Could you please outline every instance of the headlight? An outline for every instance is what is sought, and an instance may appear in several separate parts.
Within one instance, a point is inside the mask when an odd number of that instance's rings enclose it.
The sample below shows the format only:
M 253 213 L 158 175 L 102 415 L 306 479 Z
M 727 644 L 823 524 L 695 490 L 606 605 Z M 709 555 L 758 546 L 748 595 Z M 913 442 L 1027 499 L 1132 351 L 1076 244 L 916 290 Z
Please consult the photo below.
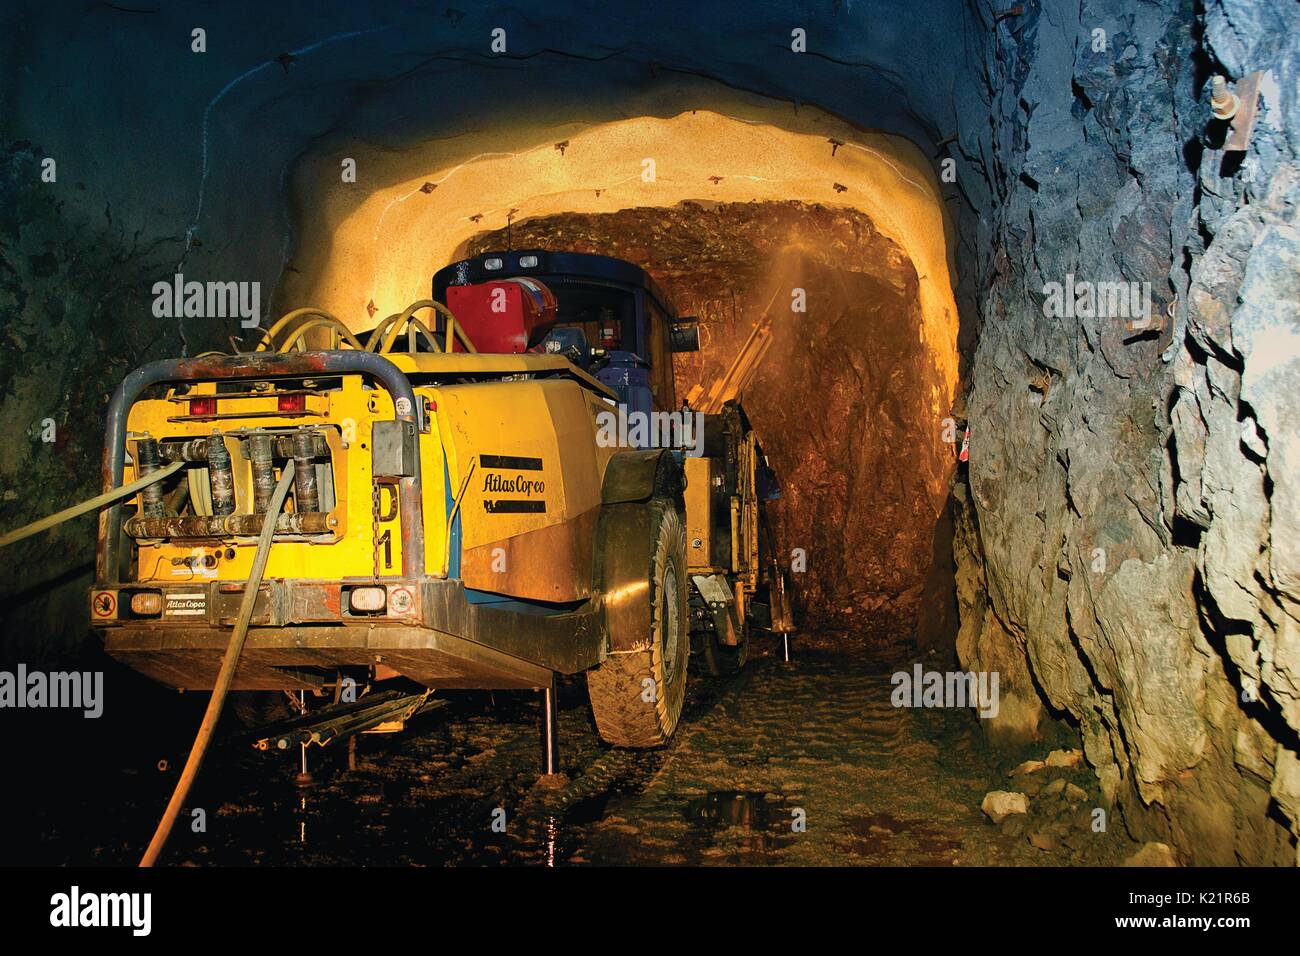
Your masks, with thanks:
M 386 605 L 386 592 L 385 588 L 378 586 L 374 587 L 357 587 L 352 589 L 349 596 L 349 604 L 352 611 L 362 613 L 374 613 L 383 611 Z
M 130 608 L 133 614 L 141 616 L 157 616 L 161 614 L 163 607 L 163 600 L 160 592 L 139 592 L 132 595 L 130 601 Z

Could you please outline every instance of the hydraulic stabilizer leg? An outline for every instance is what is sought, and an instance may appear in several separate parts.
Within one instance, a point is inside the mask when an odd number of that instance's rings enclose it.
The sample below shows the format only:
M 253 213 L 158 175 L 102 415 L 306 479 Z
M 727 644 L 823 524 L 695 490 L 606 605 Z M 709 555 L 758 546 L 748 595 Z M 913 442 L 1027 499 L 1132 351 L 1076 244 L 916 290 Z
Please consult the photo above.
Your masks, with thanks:
M 542 688 L 542 700 L 540 728 L 542 755 L 542 772 L 544 781 L 557 781 L 560 775 L 558 753 L 559 742 L 558 731 L 557 676 L 552 672 L 549 685 Z

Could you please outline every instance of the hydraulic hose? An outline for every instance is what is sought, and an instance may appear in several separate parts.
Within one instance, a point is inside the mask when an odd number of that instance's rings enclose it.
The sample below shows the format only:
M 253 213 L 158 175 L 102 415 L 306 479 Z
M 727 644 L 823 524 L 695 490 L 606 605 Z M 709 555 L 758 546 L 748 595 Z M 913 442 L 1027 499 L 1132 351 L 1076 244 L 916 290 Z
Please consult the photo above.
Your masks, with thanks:
M 132 496 L 141 490 L 169 476 L 185 465 L 184 461 L 177 461 L 137 479 L 129 484 L 116 488 L 20 528 L 0 537 L 0 548 L 46 530 L 64 521 L 98 509 L 119 499 Z
M 293 486 L 294 464 L 291 459 L 286 463 L 267 509 L 250 574 L 245 586 L 238 615 L 216 682 L 190 752 L 174 791 L 147 849 L 140 862 L 141 867 L 153 866 L 161 852 L 197 776 L 219 719 L 243 649 L 276 526 L 276 520 L 281 511 L 289 490 Z

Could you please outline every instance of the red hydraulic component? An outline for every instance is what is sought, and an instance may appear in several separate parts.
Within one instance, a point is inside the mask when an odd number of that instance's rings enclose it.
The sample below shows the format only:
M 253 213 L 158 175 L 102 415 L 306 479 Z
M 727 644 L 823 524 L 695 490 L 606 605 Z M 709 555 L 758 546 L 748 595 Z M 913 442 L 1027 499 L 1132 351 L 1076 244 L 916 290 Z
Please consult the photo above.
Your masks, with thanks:
M 477 284 L 450 286 L 446 290 L 447 305 L 464 331 L 480 353 L 523 353 L 535 331 L 556 321 L 556 301 L 552 292 L 541 281 L 526 277 L 514 277 Z
M 608 320 L 601 323 L 599 330 L 599 345 L 603 348 L 618 348 L 621 340 L 621 334 L 617 320 Z

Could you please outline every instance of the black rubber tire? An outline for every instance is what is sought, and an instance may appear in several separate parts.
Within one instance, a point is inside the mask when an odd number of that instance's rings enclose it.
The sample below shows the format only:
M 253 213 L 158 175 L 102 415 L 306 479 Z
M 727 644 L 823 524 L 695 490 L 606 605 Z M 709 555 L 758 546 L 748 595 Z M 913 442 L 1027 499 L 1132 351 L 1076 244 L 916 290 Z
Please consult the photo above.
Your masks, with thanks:
M 586 673 L 589 696 L 600 738 L 612 745 L 633 748 L 651 748 L 667 743 L 677 726 L 683 706 L 690 649 L 687 610 L 686 540 L 683 520 L 672 501 L 655 498 L 645 506 L 653 509 L 651 527 L 657 529 L 648 573 L 650 618 L 646 623 L 648 642 L 634 650 L 611 652 L 604 661 Z

